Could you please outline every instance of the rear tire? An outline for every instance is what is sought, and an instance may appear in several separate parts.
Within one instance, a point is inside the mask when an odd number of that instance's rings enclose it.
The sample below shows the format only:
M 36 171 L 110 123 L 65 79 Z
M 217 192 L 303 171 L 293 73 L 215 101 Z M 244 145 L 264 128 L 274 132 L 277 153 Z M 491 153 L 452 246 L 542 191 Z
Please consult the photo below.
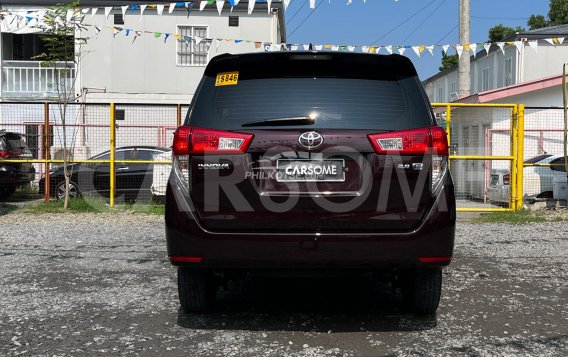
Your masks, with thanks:
M 439 266 L 434 268 L 416 269 L 402 273 L 402 293 L 405 306 L 415 313 L 426 315 L 434 314 L 438 308 L 441 296 L 442 280 L 442 270 Z
M 216 299 L 217 285 L 212 272 L 210 270 L 185 267 L 178 267 L 178 290 L 180 303 L 182 310 L 186 313 L 194 312 L 199 313 L 210 311 L 213 307 Z

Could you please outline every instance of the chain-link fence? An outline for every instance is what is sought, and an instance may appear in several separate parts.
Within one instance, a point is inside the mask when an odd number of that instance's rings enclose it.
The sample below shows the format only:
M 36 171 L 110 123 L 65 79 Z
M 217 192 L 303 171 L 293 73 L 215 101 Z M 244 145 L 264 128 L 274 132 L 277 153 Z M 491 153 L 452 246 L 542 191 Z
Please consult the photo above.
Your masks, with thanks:
M 518 105 L 510 104 L 478 104 L 436 103 L 434 108 L 438 122 L 449 131 L 448 135 L 450 147 L 450 170 L 454 180 L 458 211 L 491 211 L 516 209 L 519 205 L 517 195 L 519 180 L 517 173 L 518 166 L 517 151 L 519 140 L 518 133 L 518 119 L 522 114 Z
M 61 199 L 65 192 L 64 175 L 65 168 L 63 164 L 65 158 L 71 164 L 66 167 L 70 174 L 70 197 L 89 196 L 101 197 L 106 200 L 129 203 L 159 199 L 165 195 L 165 186 L 169 172 L 171 157 L 170 149 L 173 133 L 181 121 L 183 112 L 188 110 L 186 105 L 155 105 L 71 103 L 65 107 L 55 103 L 0 103 L 0 132 L 2 136 L 0 150 L 0 190 L 3 200 L 15 201 L 41 199 Z
M 524 140 L 524 183 L 523 194 L 526 200 L 543 199 L 553 199 L 567 200 L 566 175 L 564 152 L 564 115 L 563 108 L 545 107 L 527 107 L 525 113 Z

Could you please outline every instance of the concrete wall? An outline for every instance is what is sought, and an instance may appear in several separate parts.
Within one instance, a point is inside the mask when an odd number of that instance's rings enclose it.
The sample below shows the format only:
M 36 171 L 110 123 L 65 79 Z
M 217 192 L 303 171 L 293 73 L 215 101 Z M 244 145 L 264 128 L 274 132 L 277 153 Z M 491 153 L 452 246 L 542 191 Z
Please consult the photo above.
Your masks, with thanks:
M 133 44 L 134 34 L 132 30 L 127 38 L 124 31 L 112 37 L 113 15 L 106 19 L 104 14 L 98 14 L 94 17 L 87 15 L 85 22 L 91 25 L 88 30 L 79 36 L 89 38 L 88 43 L 82 50 L 85 55 L 80 65 L 77 89 L 88 88 L 87 101 L 92 102 L 182 103 L 189 103 L 204 71 L 205 66 L 182 66 L 177 63 L 177 41 L 173 35 L 178 32 L 177 25 L 208 26 L 207 38 L 228 38 L 272 42 L 278 42 L 278 20 L 276 14 L 268 14 L 264 11 L 256 11 L 249 16 L 246 12 L 234 11 L 231 15 L 239 16 L 239 27 L 228 27 L 229 11 L 224 11 L 220 17 L 216 11 L 194 11 L 188 16 L 183 8 L 167 15 L 167 8 L 162 16 L 157 15 L 153 9 L 147 9 L 141 20 L 138 11 L 134 14 L 126 13 L 124 25 L 115 25 L 127 29 L 165 32 L 173 34 L 164 44 L 164 37 L 156 38 L 151 34 L 141 35 Z M 209 51 L 209 59 L 219 54 L 259 51 L 252 42 L 236 44 L 231 41 L 222 41 L 218 49 L 214 42 Z M 103 30 L 96 36 L 94 25 L 100 26 Z

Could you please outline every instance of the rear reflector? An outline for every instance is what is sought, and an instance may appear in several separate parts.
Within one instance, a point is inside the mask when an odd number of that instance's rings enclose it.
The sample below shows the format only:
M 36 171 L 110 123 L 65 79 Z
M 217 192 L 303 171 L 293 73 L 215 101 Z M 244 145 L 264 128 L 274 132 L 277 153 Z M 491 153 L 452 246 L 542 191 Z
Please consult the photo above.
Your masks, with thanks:
M 436 263 L 449 263 L 452 259 L 452 257 L 447 257 L 443 256 L 441 257 L 419 257 L 418 259 L 420 263 L 431 263 L 429 264 Z
M 173 151 L 175 155 L 208 154 L 241 154 L 246 153 L 254 135 L 223 131 L 186 126 L 182 126 L 177 129 L 174 135 Z
M 171 256 L 169 257 L 172 262 L 179 262 L 194 263 L 198 263 L 203 261 L 203 257 L 199 257 L 183 256 Z

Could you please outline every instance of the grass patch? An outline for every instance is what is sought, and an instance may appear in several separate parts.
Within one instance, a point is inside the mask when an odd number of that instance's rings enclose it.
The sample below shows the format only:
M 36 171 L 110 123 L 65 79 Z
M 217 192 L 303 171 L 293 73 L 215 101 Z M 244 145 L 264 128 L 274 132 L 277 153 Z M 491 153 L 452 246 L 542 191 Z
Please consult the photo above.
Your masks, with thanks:
M 547 211 L 535 211 L 521 210 L 516 212 L 499 212 L 483 214 L 478 218 L 471 220 L 475 223 L 500 223 L 523 224 L 533 223 L 552 222 L 560 222 L 568 220 L 567 217 L 563 217 L 551 214 Z
M 165 206 L 162 204 L 154 203 L 140 204 L 142 203 L 128 204 L 116 204 L 114 208 L 111 209 L 105 199 L 89 198 L 79 198 L 77 199 L 70 200 L 68 210 L 63 210 L 63 200 L 53 201 L 40 203 L 36 205 L 24 207 L 17 210 L 19 212 L 35 214 L 56 213 L 109 213 L 116 212 L 138 214 L 165 215 Z

